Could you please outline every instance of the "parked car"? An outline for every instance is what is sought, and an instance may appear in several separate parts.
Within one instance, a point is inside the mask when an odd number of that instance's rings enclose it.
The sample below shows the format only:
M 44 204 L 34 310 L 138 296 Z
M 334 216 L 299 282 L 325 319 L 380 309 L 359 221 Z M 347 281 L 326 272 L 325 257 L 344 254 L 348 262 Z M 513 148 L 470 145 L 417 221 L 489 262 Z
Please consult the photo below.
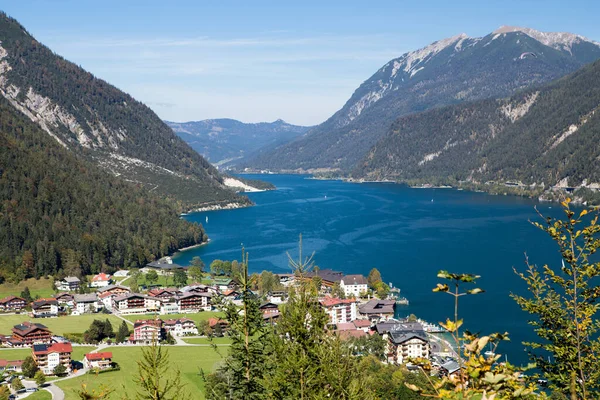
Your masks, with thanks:
M 27 387 L 26 392 L 36 392 L 40 389 L 33 387 L 29 388 L 28 389 Z

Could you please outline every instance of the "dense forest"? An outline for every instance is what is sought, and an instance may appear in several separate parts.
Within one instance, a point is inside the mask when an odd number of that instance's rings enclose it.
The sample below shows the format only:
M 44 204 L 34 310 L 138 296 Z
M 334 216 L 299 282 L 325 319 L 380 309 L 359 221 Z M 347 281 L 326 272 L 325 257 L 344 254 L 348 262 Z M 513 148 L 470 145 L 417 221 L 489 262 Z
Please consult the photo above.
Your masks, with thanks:
M 0 69 L 0 93 L 11 100 L 11 104 L 25 112 L 45 130 L 58 138 L 73 152 L 81 154 L 112 173 L 132 181 L 141 183 L 158 192 L 169 195 L 193 205 L 235 202 L 250 204 L 248 199 L 235 193 L 223 186 L 223 178 L 215 168 L 181 139 L 149 108 L 129 95 L 56 54 L 35 39 L 15 20 L 0 12 L 0 54 L 5 51 L 3 59 L 4 67 Z
M 239 165 L 259 169 L 282 170 L 321 168 L 337 168 L 344 172 L 350 171 L 388 131 L 392 123 L 400 117 L 458 103 L 510 96 L 520 90 L 545 83 L 563 76 L 600 57 L 600 46 L 579 38 L 568 45 L 550 47 L 522 32 L 512 32 L 500 34 L 493 33 L 481 38 L 458 36 L 440 41 L 390 61 L 362 84 L 342 108 L 330 118 L 293 142 L 262 154 Z
M 382 179 L 419 183 L 456 184 L 463 181 L 478 183 L 495 182 L 520 182 L 526 186 L 534 185 L 547 188 L 560 182 L 564 185 L 575 186 L 600 182 L 600 170 L 596 161 L 600 155 L 599 137 L 600 131 L 600 60 L 570 75 L 542 87 L 527 90 L 507 99 L 482 101 L 442 108 L 401 118 L 394 123 L 388 133 L 370 152 L 352 173 L 355 178 Z
M 124 267 L 139 267 L 150 261 L 182 247 L 199 243 L 207 238 L 200 225 L 187 223 L 179 218 L 179 210 L 175 201 L 162 199 L 139 185 L 127 183 L 104 172 L 87 160 L 65 149 L 46 133 L 10 105 L 4 98 L 0 97 L 0 244 L 0 279 L 19 281 L 25 278 L 52 275 L 62 270 L 66 273 L 78 275 Z

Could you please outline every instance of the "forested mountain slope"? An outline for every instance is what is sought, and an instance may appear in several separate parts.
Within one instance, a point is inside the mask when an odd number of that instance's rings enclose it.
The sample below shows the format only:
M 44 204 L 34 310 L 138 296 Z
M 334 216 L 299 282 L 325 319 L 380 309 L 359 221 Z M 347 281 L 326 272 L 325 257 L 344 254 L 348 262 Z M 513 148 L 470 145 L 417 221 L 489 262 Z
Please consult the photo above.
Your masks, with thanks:
M 212 119 L 208 120 L 183 122 L 173 122 L 165 121 L 172 129 L 180 137 L 194 149 L 212 163 L 220 166 L 235 165 L 241 159 L 258 151 L 287 143 L 307 131 L 309 127 L 292 125 L 280 120 L 269 123 L 245 123 L 231 119 Z
M 483 183 L 491 181 L 547 188 L 554 186 L 600 189 L 600 61 L 596 61 L 574 73 L 549 84 L 521 92 L 507 99 L 482 101 L 442 108 L 400 118 L 394 123 L 386 136 L 379 141 L 352 173 L 355 178 L 455 184 L 460 181 Z
M 127 180 L 144 184 L 148 188 L 193 204 L 211 204 L 235 201 L 248 203 L 247 199 L 239 196 L 224 187 L 222 178 L 216 169 L 178 137 L 172 131 L 153 111 L 127 94 L 59 56 L 33 38 L 18 22 L 0 12 L 0 94 L 64 147 L 89 159 L 106 170 Z
M 345 105 L 329 119 L 297 140 L 248 161 L 246 166 L 262 169 L 283 170 L 322 168 L 338 168 L 344 171 L 350 170 L 389 129 L 391 123 L 399 117 L 447 105 L 487 98 L 504 97 L 528 87 L 545 83 L 575 71 L 586 63 L 600 58 L 600 44 L 577 35 L 566 33 L 545 33 L 525 28 L 504 27 L 482 38 L 470 38 L 463 34 L 436 42 L 422 49 L 407 53 L 396 59 L 390 61 L 359 87 Z
M 201 226 L 189 223 L 179 218 L 179 211 L 174 201 L 161 199 L 157 194 L 151 193 L 142 186 L 125 182 L 105 172 L 86 159 L 66 149 L 23 114 L 15 109 L 5 98 L 0 97 L 0 244 L 0 280 L 9 279 L 17 282 L 29 276 L 37 277 L 55 274 L 61 270 L 66 273 L 79 275 L 118 268 L 144 266 L 147 262 L 180 248 L 201 242 L 207 238 Z

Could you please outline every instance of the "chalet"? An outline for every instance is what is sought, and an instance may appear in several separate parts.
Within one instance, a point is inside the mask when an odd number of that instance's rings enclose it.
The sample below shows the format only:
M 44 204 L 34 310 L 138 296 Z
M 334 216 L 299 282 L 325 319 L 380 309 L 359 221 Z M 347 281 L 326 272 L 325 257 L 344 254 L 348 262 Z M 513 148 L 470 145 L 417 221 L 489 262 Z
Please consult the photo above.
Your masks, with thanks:
M 196 285 L 192 285 L 181 288 L 181 292 L 186 293 L 210 293 L 210 294 L 214 295 L 218 294 L 219 290 L 216 286 L 211 286 L 200 284 Z
M 73 295 L 67 292 L 62 292 L 54 295 L 54 297 L 57 301 L 59 305 L 73 307 L 74 305 L 74 299 Z
M 93 312 L 97 312 L 102 309 L 104 304 L 100 301 L 96 293 L 92 293 L 88 294 L 74 294 L 74 300 L 75 310 L 80 314 L 88 313 Z
M 50 317 L 54 317 L 58 315 L 58 301 L 54 298 L 47 298 L 43 299 L 39 299 L 31 303 L 32 311 L 32 315 L 36 318 Z
M 159 312 L 161 305 L 160 299 L 154 298 L 136 293 L 129 293 L 114 297 L 112 301 L 112 310 L 124 314 L 144 314 L 150 312 Z
M 442 375 L 448 376 L 452 376 L 457 375 L 460 370 L 460 367 L 457 361 L 451 360 L 444 363 L 440 366 L 440 371 Z
M 65 367 L 67 372 L 71 372 L 71 359 L 72 347 L 71 343 L 55 343 L 50 345 L 46 344 L 35 344 L 33 347 L 33 358 L 40 370 L 46 375 L 50 375 L 54 374 L 54 370 L 60 363 Z
M 119 285 L 110 285 L 105 287 L 98 289 L 97 293 L 109 293 L 117 295 L 122 295 L 130 293 L 132 291 L 127 287 Z
M 24 298 L 14 296 L 9 296 L 0 300 L 0 311 L 20 311 L 24 309 L 26 305 L 26 302 Z
M 399 364 L 406 362 L 410 358 L 429 358 L 430 354 L 430 346 L 428 337 L 419 323 L 408 323 L 406 324 L 397 324 L 393 325 L 387 334 L 388 338 L 387 352 L 388 362 Z
M 319 302 L 329 316 L 329 323 L 336 324 L 350 322 L 357 318 L 356 300 L 352 299 L 343 299 L 328 297 L 319 299 Z
M 158 288 L 156 289 L 152 289 L 148 292 L 148 296 L 157 298 L 162 299 L 171 299 L 181 294 L 181 293 L 178 289 L 174 288 L 168 288 L 162 289 Z
M 186 293 L 176 298 L 176 301 L 179 307 L 179 313 L 187 313 L 198 312 L 202 310 L 207 310 L 208 312 L 211 308 L 211 302 L 212 294 L 208 293 Z
M 228 329 L 229 325 L 229 323 L 225 320 L 218 318 L 210 317 L 207 321 L 211 329 L 214 330 L 219 326 L 222 332 L 224 332 Z
M 198 335 L 198 330 L 193 320 L 186 318 L 181 318 L 179 319 L 172 319 L 164 321 L 164 327 L 165 331 L 169 333 L 173 336 Z
M 21 373 L 22 371 L 22 365 L 24 360 L 15 360 L 9 361 L 11 360 L 0 359 L 0 371 L 1 373 L 8 372 L 12 372 Z
M 150 344 L 154 341 L 158 342 L 164 339 L 165 335 L 165 331 L 163 327 L 163 321 L 160 319 L 151 319 L 147 320 L 137 320 L 134 324 L 134 332 L 130 338 L 134 343 L 143 344 Z
M 50 343 L 52 340 L 52 335 L 50 330 L 45 326 L 41 324 L 26 321 L 19 325 L 15 325 L 12 329 L 12 335 L 10 341 L 12 345 L 29 345 L 41 343 Z
M 278 314 L 279 310 L 278 305 L 270 302 L 267 302 L 260 305 L 259 308 L 263 314 Z
M 107 369 L 112 367 L 112 356 L 113 358 L 112 352 L 97 352 L 95 353 L 91 353 L 85 354 L 84 359 L 84 366 L 89 369 L 97 369 L 102 370 Z
M 345 275 L 340 281 L 340 288 L 343 290 L 346 297 L 353 297 L 358 298 L 361 294 L 366 294 L 368 290 L 367 279 L 362 275 Z
M 307 279 L 311 279 L 316 276 L 320 277 L 322 281 L 322 285 L 328 287 L 332 287 L 336 283 L 340 283 L 343 277 L 343 272 L 336 271 L 329 269 L 324 269 L 317 271 L 312 271 L 306 274 Z
M 368 302 L 364 304 L 359 307 L 359 312 L 370 320 L 375 321 L 394 317 L 396 304 L 395 300 L 385 300 L 373 299 Z
M 218 289 L 223 292 L 229 290 L 234 290 L 240 288 L 240 283 L 236 280 L 238 279 L 222 278 L 217 278 L 213 280 L 213 282 Z
M 72 277 L 66 277 L 61 281 L 57 281 L 56 284 L 57 289 L 63 291 L 75 291 L 79 289 L 81 282 L 79 278 L 71 276 Z
M 103 273 L 102 273 L 95 275 L 92 279 L 90 286 L 96 288 L 102 287 L 106 287 L 110 285 L 112 281 L 112 279 L 111 275 Z
M 367 319 L 357 319 L 353 321 L 353 323 L 356 328 L 356 329 L 361 330 L 367 333 L 370 329 L 372 325 L 371 321 Z
M 283 303 L 286 296 L 286 292 L 284 291 L 273 291 L 268 293 L 267 300 L 272 303 L 276 304 L 280 304 Z

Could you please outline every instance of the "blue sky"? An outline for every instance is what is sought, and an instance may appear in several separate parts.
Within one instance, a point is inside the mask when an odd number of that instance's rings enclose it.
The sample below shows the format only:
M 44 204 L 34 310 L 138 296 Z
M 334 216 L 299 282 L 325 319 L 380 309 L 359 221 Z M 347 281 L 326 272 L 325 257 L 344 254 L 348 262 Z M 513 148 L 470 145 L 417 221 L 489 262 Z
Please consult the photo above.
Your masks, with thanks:
M 526 26 L 543 31 L 569 31 L 600 41 L 600 24 L 596 21 L 600 11 L 600 1 L 511 1 L 351 1 L 211 1 L 83 1 L 52 0 L 48 1 L 3 0 L 0 8 L 19 21 L 40 41 L 56 52 L 146 103 L 164 119 L 182 121 L 228 117 L 248 122 L 269 121 L 281 118 L 291 123 L 310 125 L 322 122 L 340 108 L 359 85 L 390 59 L 440 39 L 462 33 L 475 37 L 485 35 L 502 25 Z

